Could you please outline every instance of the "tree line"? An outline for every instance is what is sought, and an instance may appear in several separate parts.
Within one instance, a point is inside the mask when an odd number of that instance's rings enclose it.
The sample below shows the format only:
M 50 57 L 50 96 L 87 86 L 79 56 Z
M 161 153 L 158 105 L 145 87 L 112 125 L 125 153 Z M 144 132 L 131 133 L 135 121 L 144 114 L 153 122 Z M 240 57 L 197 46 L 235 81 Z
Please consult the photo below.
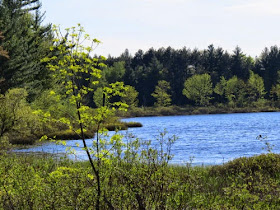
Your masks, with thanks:
M 127 50 L 118 57 L 113 57 L 109 56 L 107 63 L 110 68 L 104 71 L 110 71 L 106 77 L 108 81 L 119 80 L 134 87 L 139 93 L 138 97 L 140 106 L 152 106 L 157 103 L 157 99 L 154 95 L 155 91 L 158 92 L 158 87 L 162 85 L 162 81 L 166 82 L 166 87 L 160 88 L 166 93 L 170 95 L 170 103 L 174 105 L 184 105 L 188 104 L 195 105 L 205 105 L 209 103 L 215 104 L 229 102 L 232 104 L 233 97 L 241 107 L 247 104 L 240 102 L 242 97 L 245 99 L 249 97 L 248 104 L 255 93 L 250 91 L 259 91 L 254 99 L 264 99 L 277 101 L 279 97 L 279 82 L 280 58 L 280 48 L 276 46 L 264 49 L 260 56 L 253 58 L 243 53 L 240 47 L 236 47 L 232 53 L 230 53 L 220 47 L 216 48 L 210 44 L 207 49 L 203 50 L 183 48 L 176 50 L 170 47 L 166 48 L 161 48 L 156 50 L 152 48 L 145 52 L 139 50 L 133 57 Z M 199 80 L 206 77 L 209 82 L 209 92 L 209 102 L 199 102 L 184 90 L 193 87 L 191 91 L 195 91 L 195 87 L 191 86 L 190 81 L 192 77 L 193 82 L 202 85 L 201 80 Z M 226 93 L 222 93 L 218 90 L 226 80 L 228 84 Z M 237 89 L 232 91 L 231 96 L 229 96 L 229 87 Z M 118 76 L 110 77 L 115 72 L 121 72 Z M 196 87 L 202 91 L 202 86 Z M 223 95 L 228 93 L 228 96 Z
M 245 106 L 253 102 L 263 103 L 272 101 L 277 102 L 280 96 L 279 74 L 280 66 L 280 49 L 277 45 L 264 49 L 260 56 L 253 58 L 245 54 L 238 45 L 231 53 L 219 47 L 210 44 L 207 49 L 202 50 L 185 48 L 175 50 L 171 47 L 156 49 L 152 48 L 146 51 L 138 50 L 133 56 L 127 50 L 118 57 L 109 56 L 105 62 L 107 66 L 102 68 L 102 78 L 94 93 L 87 96 L 88 104 L 92 107 L 98 107 L 102 102 L 102 88 L 114 82 L 122 82 L 128 86 L 127 95 L 121 99 L 132 106 L 163 106 L 176 105 L 183 106 L 187 104 L 203 106 L 211 104 L 223 104 L 227 103 L 233 106 Z M 43 25 L 44 13 L 40 12 L 41 6 L 40 0 L 1 0 L 0 5 L 0 90 L 2 94 L 13 88 L 25 88 L 28 93 L 27 98 L 29 102 L 35 101 L 46 90 L 57 88 L 57 81 L 52 78 L 50 73 L 42 59 L 46 57 L 56 56 L 59 50 L 54 46 L 52 24 Z M 191 84 L 201 85 L 208 80 L 208 93 L 203 86 L 192 86 Z M 100 58 L 95 55 L 91 59 Z M 88 87 L 89 83 L 84 85 Z

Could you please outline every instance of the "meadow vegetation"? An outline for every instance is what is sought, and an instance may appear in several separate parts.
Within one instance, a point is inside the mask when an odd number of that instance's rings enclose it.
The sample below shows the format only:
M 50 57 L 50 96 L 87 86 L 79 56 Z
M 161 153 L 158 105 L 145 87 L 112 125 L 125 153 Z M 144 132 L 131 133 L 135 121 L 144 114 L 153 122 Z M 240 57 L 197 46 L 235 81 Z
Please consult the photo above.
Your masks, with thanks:
M 280 156 L 272 153 L 249 158 L 240 158 L 220 166 L 194 167 L 190 164 L 182 165 L 168 165 L 166 161 L 161 162 L 148 154 L 143 155 L 139 160 L 133 159 L 133 155 L 128 159 L 115 158 L 108 162 L 102 161 L 102 170 L 100 171 L 102 179 L 102 191 L 105 197 L 100 198 L 99 209 L 277 209 L 280 204 L 280 176 Z M 0 164 L 0 208 L 7 209 L 91 209 L 96 208 L 96 179 L 92 174 L 89 162 L 75 162 L 62 158 L 53 158 L 46 156 L 34 156 L 30 155 L 22 156 L 7 154 L 2 154 Z

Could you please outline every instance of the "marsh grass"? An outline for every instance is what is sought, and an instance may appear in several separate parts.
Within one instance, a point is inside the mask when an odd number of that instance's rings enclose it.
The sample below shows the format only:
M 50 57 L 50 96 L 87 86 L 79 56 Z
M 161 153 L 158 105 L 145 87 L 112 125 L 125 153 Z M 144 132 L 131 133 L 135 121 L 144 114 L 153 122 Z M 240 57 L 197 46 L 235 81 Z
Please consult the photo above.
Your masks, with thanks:
M 52 132 L 48 133 L 48 136 L 55 140 L 55 139 L 62 140 L 76 140 L 81 138 L 79 135 L 72 130 L 67 129 L 63 128 L 65 129 L 53 130 Z M 17 145 L 33 145 L 39 138 L 45 134 L 43 133 L 39 133 L 35 135 L 23 136 L 14 136 L 9 138 L 9 142 L 12 144 Z M 144 126 L 141 123 L 137 122 L 125 122 L 117 121 L 113 123 L 108 123 L 103 126 L 109 131 L 123 130 L 127 130 L 129 128 L 136 127 L 140 127 Z M 89 139 L 90 139 L 94 138 L 97 127 L 92 129 L 85 132 L 85 137 Z
M 280 178 L 279 173 L 280 155 L 271 153 L 247 158 L 239 158 L 223 165 L 202 167 L 193 167 L 189 165 L 164 165 L 145 162 L 113 162 L 104 165 L 104 186 L 107 195 L 115 209 L 223 209 L 277 209 L 280 205 Z M 0 209 L 47 209 L 91 209 L 95 207 L 96 192 L 93 188 L 94 178 L 91 174 L 89 162 L 76 162 L 63 158 L 53 158 L 49 156 L 2 154 L 0 158 Z M 102 199 L 100 208 L 107 209 L 106 203 Z M 109 170 L 112 166 L 116 170 Z

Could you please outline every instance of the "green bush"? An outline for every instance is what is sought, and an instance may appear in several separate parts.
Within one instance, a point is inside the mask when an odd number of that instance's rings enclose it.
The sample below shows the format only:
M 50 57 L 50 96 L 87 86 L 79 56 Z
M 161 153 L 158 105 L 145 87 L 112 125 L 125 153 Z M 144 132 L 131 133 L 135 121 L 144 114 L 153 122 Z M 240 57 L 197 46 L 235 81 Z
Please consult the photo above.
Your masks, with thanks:
M 278 175 L 280 172 L 280 155 L 278 154 L 269 153 L 251 157 L 242 157 L 229 162 L 225 164 L 220 166 L 216 166 L 212 168 L 211 173 L 218 175 L 225 175 L 223 174 L 232 175 L 236 175 L 242 173 L 246 174 L 246 175 L 259 172 L 273 176 Z
M 129 146 L 126 154 L 121 161 L 117 155 L 107 162 L 102 162 L 101 175 L 102 173 L 102 187 L 105 191 L 109 203 L 116 209 L 226 209 L 277 209 L 280 204 L 279 194 L 280 190 L 279 163 L 279 155 L 273 154 L 262 155 L 249 158 L 239 158 L 224 165 L 208 167 L 199 167 L 168 165 L 164 158 L 165 154 L 150 147 L 146 149 L 137 157 L 137 142 L 128 142 Z M 81 209 L 91 209 L 96 208 L 96 181 L 88 162 L 75 162 L 62 158 L 55 158 L 45 155 L 8 155 L 3 153 L 0 157 L 0 209 L 7 209 Z M 102 198 L 100 205 L 100 209 L 108 209 L 108 203 Z
M 41 124 L 38 117 L 34 113 L 29 105 L 26 101 L 27 93 L 25 89 L 15 88 L 16 89 L 11 89 L 3 95 L 0 95 L 0 126 L 1 128 L 0 133 L 0 137 L 4 136 L 8 138 L 10 142 L 21 142 L 25 143 L 29 142 L 31 143 L 34 139 L 36 135 L 41 129 Z

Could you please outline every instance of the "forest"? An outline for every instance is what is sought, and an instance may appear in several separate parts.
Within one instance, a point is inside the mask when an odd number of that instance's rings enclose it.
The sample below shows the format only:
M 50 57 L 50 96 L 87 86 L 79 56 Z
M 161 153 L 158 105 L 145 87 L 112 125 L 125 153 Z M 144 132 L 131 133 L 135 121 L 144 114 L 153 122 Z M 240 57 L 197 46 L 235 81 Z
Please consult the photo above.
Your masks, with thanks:
M 255 103 L 257 107 L 263 105 L 277 106 L 280 92 L 279 80 L 280 58 L 280 50 L 278 46 L 272 46 L 264 49 L 258 57 L 253 58 L 247 55 L 237 46 L 232 52 L 228 52 L 219 47 L 209 45 L 207 49 L 202 50 L 189 48 L 175 49 L 171 47 L 156 49 L 151 48 L 146 52 L 139 50 L 132 56 L 127 49 L 118 57 L 109 56 L 104 62 L 101 81 L 95 88 L 95 101 L 91 95 L 87 97 L 87 103 L 93 108 L 98 106 L 98 95 L 101 89 L 115 82 L 122 82 L 126 85 L 131 86 L 127 99 L 135 106 L 143 107 L 158 106 L 168 106 L 172 105 L 183 106 L 187 105 L 194 106 L 203 106 L 224 104 L 235 107 L 245 107 Z M 53 34 L 51 24 L 47 25 L 42 24 L 44 16 L 35 2 L 31 4 L 26 1 L 18 5 L 14 2 L 3 1 L 1 9 L 1 21 L 0 25 L 1 35 L 0 39 L 1 61 L 1 79 L 0 88 L 2 94 L 13 88 L 25 88 L 27 92 L 27 99 L 29 103 L 33 102 L 46 90 L 55 89 L 56 81 L 52 80 L 51 73 L 47 70 L 46 63 L 40 61 L 44 58 L 54 56 L 57 52 L 49 49 L 53 44 Z M 92 58 L 100 57 L 93 54 Z
M 196 109 L 216 109 L 212 112 L 228 112 L 232 109 L 251 111 L 277 111 L 280 105 L 280 47 L 268 45 L 258 57 L 251 58 L 237 46 L 232 53 L 210 44 L 205 50 L 184 48 L 180 49 L 167 48 L 139 50 L 132 56 L 127 49 L 118 57 L 95 55 L 92 47 L 80 45 L 85 40 L 91 40 L 94 47 L 100 45 L 100 40 L 90 38 L 81 25 L 69 28 L 64 32 L 57 26 L 45 23 L 40 0 L 0 0 L 0 209 L 261 209 L 278 209 L 280 204 L 279 168 L 280 156 L 268 150 L 266 154 L 249 158 L 240 158 L 223 165 L 207 167 L 193 167 L 189 164 L 183 165 L 172 165 L 168 163 L 172 158 L 172 146 L 176 140 L 176 136 L 169 137 L 166 132 L 160 133 L 158 139 L 160 148 L 153 148 L 149 142 L 143 142 L 132 137 L 125 140 L 117 133 L 109 141 L 102 138 L 110 130 L 126 129 L 131 126 L 142 126 L 136 123 L 124 123 L 119 120 L 120 116 L 149 115 L 156 110 L 164 110 L 168 113 L 168 108 L 186 114 L 190 109 L 194 115 Z M 88 161 L 72 161 L 65 157 L 42 154 L 21 155 L 11 152 L 14 147 L 36 143 L 39 141 L 53 141 L 63 144 L 67 143 L 61 140 L 82 139 L 82 148 L 87 153 Z M 85 140 L 95 137 L 93 148 L 88 148 Z M 75 152 L 72 147 L 68 152 Z

